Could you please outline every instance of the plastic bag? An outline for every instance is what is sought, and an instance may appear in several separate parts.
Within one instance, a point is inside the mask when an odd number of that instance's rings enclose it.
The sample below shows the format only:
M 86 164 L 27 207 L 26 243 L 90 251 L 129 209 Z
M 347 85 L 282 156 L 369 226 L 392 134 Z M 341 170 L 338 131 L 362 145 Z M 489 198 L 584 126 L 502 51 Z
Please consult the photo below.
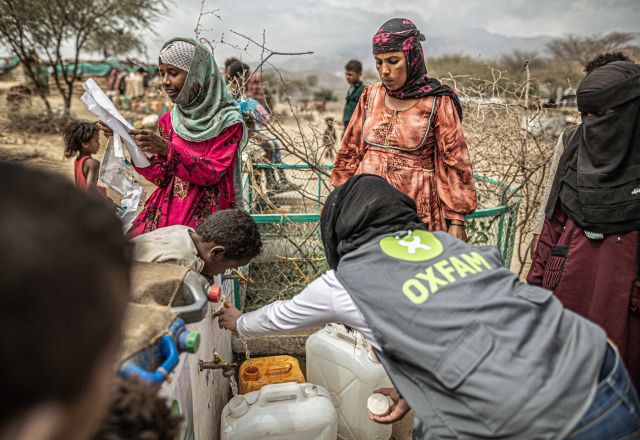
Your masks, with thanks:
M 123 224 L 123 229 L 125 232 L 129 230 L 136 216 L 137 208 L 146 199 L 146 193 L 143 187 L 135 180 L 132 167 L 125 157 L 122 148 L 120 140 L 117 135 L 112 138 L 113 140 L 108 143 L 106 151 L 100 167 L 99 181 L 102 185 L 111 189 L 121 196 L 120 207 L 118 214 Z

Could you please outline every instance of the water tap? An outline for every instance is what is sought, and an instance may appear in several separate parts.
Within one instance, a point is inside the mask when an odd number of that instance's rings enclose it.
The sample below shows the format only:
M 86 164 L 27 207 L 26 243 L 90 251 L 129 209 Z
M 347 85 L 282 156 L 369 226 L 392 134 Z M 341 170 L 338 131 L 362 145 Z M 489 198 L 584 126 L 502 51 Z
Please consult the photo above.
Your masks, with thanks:
M 221 315 L 224 308 L 224 306 L 222 303 L 217 309 L 212 312 L 212 318 L 214 319 L 220 316 Z
M 237 279 L 244 282 L 251 284 L 255 284 L 254 280 L 248 276 L 242 273 L 238 270 L 234 268 L 235 269 L 231 269 L 231 273 L 226 274 L 222 274 L 221 277 L 222 282 L 226 281 L 227 280 L 235 280 Z
M 224 362 L 224 359 L 220 356 L 218 352 L 214 352 L 214 357 L 213 361 L 208 362 L 201 359 L 199 361 L 199 370 L 202 371 L 206 369 L 214 370 L 217 369 L 221 369 L 224 377 L 230 377 L 235 375 L 235 371 L 237 367 L 237 363 L 233 362 L 232 363 Z

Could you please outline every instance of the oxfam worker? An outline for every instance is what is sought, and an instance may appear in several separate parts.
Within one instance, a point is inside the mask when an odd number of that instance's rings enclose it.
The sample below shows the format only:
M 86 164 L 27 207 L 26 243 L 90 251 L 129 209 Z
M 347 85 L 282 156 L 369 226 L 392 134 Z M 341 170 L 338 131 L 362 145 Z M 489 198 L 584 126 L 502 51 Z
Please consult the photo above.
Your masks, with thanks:
M 615 348 L 608 343 L 603 329 L 563 308 L 550 291 L 520 283 L 515 275 L 504 267 L 495 247 L 473 247 L 443 232 L 428 232 L 417 214 L 415 202 L 378 176 L 363 174 L 352 178 L 331 193 L 322 212 L 321 229 L 330 269 L 291 300 L 278 301 L 244 315 L 228 304 L 219 320 L 220 326 L 248 336 L 289 331 L 331 322 L 342 323 L 361 332 L 373 347 L 396 389 L 381 390 L 395 400 L 389 415 L 372 419 L 381 423 L 393 423 L 413 408 L 416 414 L 415 439 L 623 439 L 640 435 L 638 397 Z

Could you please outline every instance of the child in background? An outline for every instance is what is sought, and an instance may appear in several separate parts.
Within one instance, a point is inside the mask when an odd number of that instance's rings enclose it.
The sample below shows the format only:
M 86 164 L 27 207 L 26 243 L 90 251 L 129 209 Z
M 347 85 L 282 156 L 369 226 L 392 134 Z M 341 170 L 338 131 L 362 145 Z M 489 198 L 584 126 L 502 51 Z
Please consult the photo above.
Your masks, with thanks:
M 364 89 L 364 84 L 361 80 L 362 70 L 362 63 L 357 60 L 350 60 L 345 66 L 345 78 L 349 84 L 349 88 L 345 100 L 345 105 L 342 120 L 345 131 L 358 104 L 360 97 Z
M 172 440 L 179 438 L 181 417 L 173 413 L 166 400 L 158 395 L 158 388 L 153 384 L 144 383 L 134 378 L 128 379 L 118 378 L 113 385 L 110 408 L 99 429 L 91 440 Z
M 333 117 L 325 117 L 326 127 L 323 135 L 324 157 L 326 157 L 333 162 L 335 155 L 335 145 L 337 137 L 336 138 L 335 122 Z
M 188 226 L 176 225 L 157 229 L 151 232 L 140 235 L 130 240 L 133 245 L 133 260 L 152 263 L 168 263 L 187 267 L 199 273 L 213 277 L 224 272 L 228 269 L 244 266 L 260 253 L 262 244 L 257 225 L 247 212 L 237 209 L 227 209 L 213 213 L 194 230 Z
M 86 191 L 97 191 L 106 196 L 106 192 L 105 188 L 99 187 L 97 183 L 99 174 L 100 162 L 91 156 L 100 150 L 99 133 L 99 128 L 96 124 L 83 120 L 74 120 L 68 124 L 64 131 L 65 150 L 64 154 L 67 159 L 77 155 L 74 165 L 74 171 L 76 188 Z
M 268 123 L 269 116 L 263 106 L 256 100 L 252 98 L 244 98 L 237 101 L 241 111 L 242 116 L 249 133 L 249 138 L 250 142 L 260 147 L 265 153 L 263 157 L 268 163 L 277 165 L 282 164 L 282 156 L 280 143 L 276 137 L 269 136 L 269 132 L 266 128 Z M 296 186 L 288 181 L 283 169 L 278 167 L 265 169 L 265 173 L 268 187 L 271 193 L 277 193 L 296 190 Z M 276 173 L 279 175 L 276 180 Z
M 239 99 L 247 95 L 247 89 L 248 83 L 251 73 L 248 65 L 239 61 L 235 61 L 229 65 L 226 71 L 226 78 L 227 84 L 235 99 Z

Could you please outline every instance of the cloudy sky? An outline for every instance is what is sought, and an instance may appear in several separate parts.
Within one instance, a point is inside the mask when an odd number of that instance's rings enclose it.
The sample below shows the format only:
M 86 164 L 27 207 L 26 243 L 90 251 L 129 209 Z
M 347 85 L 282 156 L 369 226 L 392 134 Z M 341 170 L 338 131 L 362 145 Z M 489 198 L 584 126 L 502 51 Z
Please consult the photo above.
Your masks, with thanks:
M 427 37 L 426 52 L 438 53 L 438 45 L 448 46 L 451 50 L 476 53 L 480 55 L 494 55 L 502 41 L 513 46 L 525 46 L 537 36 L 556 37 L 571 33 L 582 35 L 615 31 L 640 33 L 640 0 L 376 0 L 206 0 L 204 10 L 217 9 L 220 19 L 210 15 L 202 18 L 203 28 L 207 29 L 201 36 L 219 41 L 223 34 L 225 41 L 244 46 L 245 42 L 228 32 L 233 30 L 258 39 L 266 32 L 268 46 L 272 49 L 282 51 L 314 50 L 316 57 L 326 57 L 337 54 L 368 53 L 371 35 L 386 20 L 393 17 L 407 17 L 413 20 Z M 156 23 L 156 34 L 149 37 L 149 54 L 152 60 L 164 40 L 177 35 L 193 35 L 201 5 L 199 0 L 174 0 L 170 4 L 168 13 Z M 224 44 L 217 44 L 215 57 L 220 61 L 238 50 Z M 249 60 L 259 58 L 259 53 L 253 47 L 245 57 Z

